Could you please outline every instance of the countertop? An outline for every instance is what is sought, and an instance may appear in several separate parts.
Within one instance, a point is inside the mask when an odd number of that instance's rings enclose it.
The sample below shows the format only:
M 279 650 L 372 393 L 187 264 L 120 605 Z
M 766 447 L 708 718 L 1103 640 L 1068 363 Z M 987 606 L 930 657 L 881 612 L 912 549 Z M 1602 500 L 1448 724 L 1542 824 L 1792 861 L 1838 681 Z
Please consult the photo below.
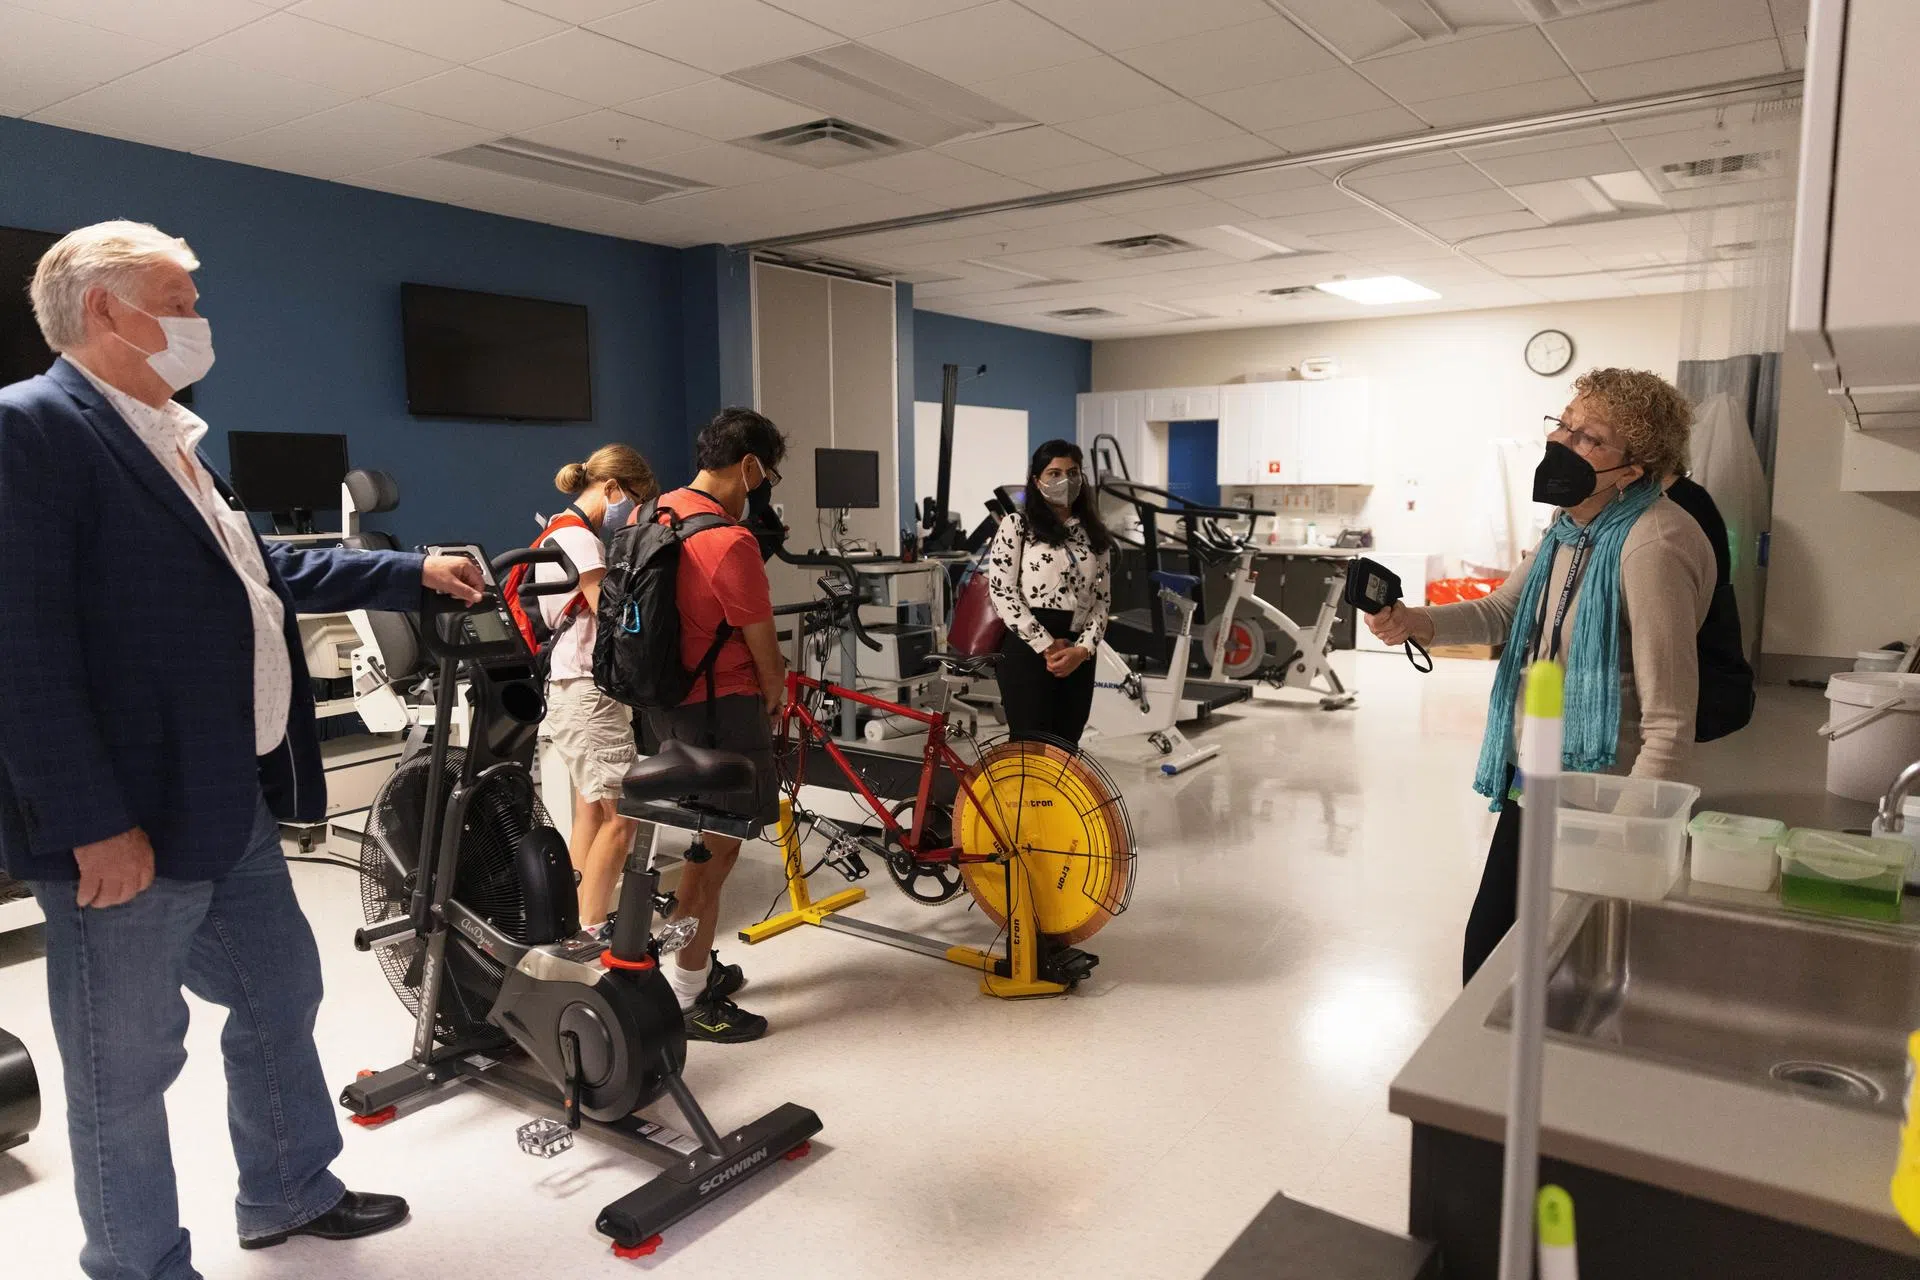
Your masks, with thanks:
M 1920 1240 L 1894 1214 L 1887 1189 L 1898 1150 L 1898 1119 L 1806 1099 L 1548 1038 L 1545 1048 L 1541 1148 L 1543 1154 L 1920 1259 Z M 1824 744 L 1812 731 L 1825 717 L 1826 701 L 1818 691 L 1767 687 L 1748 729 L 1699 750 L 1689 776 L 1704 787 L 1698 808 L 1779 817 L 1791 826 L 1865 826 L 1872 806 L 1825 794 Z M 1390 1110 L 1410 1120 L 1498 1142 L 1504 1138 L 1510 1044 L 1506 1031 L 1484 1026 L 1489 1013 L 1512 979 L 1514 956 L 1510 935 L 1436 1026 L 1390 1087 Z M 1674 895 L 1765 910 L 1772 896 L 1683 883 Z M 1909 896 L 1905 913 L 1920 946 L 1920 902 Z M 1574 905 L 1558 898 L 1556 911 Z

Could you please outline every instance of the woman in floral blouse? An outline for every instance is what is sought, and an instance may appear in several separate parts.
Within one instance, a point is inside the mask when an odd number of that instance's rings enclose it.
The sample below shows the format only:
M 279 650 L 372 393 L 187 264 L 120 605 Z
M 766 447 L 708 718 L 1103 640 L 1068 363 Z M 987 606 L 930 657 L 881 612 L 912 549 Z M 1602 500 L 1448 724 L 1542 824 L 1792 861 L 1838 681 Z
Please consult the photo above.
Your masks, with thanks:
M 1011 739 L 1046 738 L 1077 746 L 1088 719 L 1094 690 L 1093 656 L 1106 630 L 1110 608 L 1110 535 L 1098 517 L 1095 495 L 1084 474 L 1082 450 L 1070 441 L 1052 440 L 1040 446 L 1031 460 L 1022 507 L 1002 520 L 989 553 L 988 575 L 994 609 L 1008 627 L 996 673 Z

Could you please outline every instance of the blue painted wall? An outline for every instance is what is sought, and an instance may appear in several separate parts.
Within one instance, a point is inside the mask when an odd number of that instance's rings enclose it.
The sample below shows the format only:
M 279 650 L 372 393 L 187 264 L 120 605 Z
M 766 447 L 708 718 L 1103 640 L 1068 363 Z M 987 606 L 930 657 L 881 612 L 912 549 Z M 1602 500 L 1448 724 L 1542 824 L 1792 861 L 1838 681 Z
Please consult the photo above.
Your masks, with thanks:
M 689 248 L 681 253 L 682 336 L 685 388 L 685 418 L 695 431 L 724 407 L 753 405 L 753 332 L 751 256 L 714 244 Z
M 1036 447 L 1049 438 L 1076 438 L 1076 395 L 1091 390 L 1091 341 L 918 310 L 913 313 L 912 353 L 916 399 L 938 403 L 942 393 L 942 365 L 960 364 L 963 378 L 958 393 L 959 403 L 986 407 L 1028 410 L 1030 444 Z M 984 363 L 989 374 L 970 379 L 971 370 Z
M 1170 422 L 1168 437 L 1168 472 L 1166 489 L 1197 504 L 1220 506 L 1220 487 L 1218 481 L 1218 448 L 1219 424 L 1214 419 Z
M 209 454 L 225 465 L 225 432 L 234 429 L 345 432 L 353 465 L 390 471 L 401 482 L 401 508 L 372 522 L 410 543 L 450 539 L 478 540 L 495 549 L 524 544 L 535 534 L 531 513 L 559 505 L 551 477 L 559 466 L 610 440 L 628 441 L 648 456 L 668 485 L 688 475 L 687 348 L 683 342 L 682 283 L 689 255 L 661 247 L 597 236 L 0 117 L 0 224 L 58 232 L 113 216 L 146 220 L 188 240 L 201 258 L 202 312 L 211 320 L 219 362 L 196 391 L 195 410 L 210 422 Z M 591 310 L 594 423 L 556 426 L 416 420 L 406 413 L 399 294 L 403 280 L 583 303 Z M 739 322 L 717 314 L 715 334 L 732 334 Z M 717 364 L 738 342 L 731 336 L 711 353 Z M 707 261 L 709 278 L 726 264 Z
M 915 312 L 913 308 L 913 284 L 895 283 L 896 317 L 897 458 L 899 477 L 901 524 L 908 528 L 919 528 L 918 497 L 913 491 L 916 460 L 916 444 L 914 402 L 917 397 L 915 358 Z M 938 370 L 935 370 L 936 390 L 934 398 L 938 398 Z

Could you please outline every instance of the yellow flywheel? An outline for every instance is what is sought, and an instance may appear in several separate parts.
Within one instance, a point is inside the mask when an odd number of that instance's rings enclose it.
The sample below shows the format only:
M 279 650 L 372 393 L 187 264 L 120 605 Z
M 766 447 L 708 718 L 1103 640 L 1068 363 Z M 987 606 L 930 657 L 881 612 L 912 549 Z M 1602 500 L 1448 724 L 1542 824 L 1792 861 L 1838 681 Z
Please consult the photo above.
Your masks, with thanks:
M 960 787 L 954 806 L 954 838 L 967 855 L 998 855 L 1003 861 L 967 864 L 961 869 L 968 889 L 983 911 L 1000 926 L 1008 919 L 1008 892 L 1033 894 L 1034 916 L 1041 934 L 1072 945 L 1091 936 L 1126 908 L 1134 872 L 1131 827 L 1117 789 L 1092 759 L 1059 744 L 1027 741 L 1001 743 L 986 751 Z

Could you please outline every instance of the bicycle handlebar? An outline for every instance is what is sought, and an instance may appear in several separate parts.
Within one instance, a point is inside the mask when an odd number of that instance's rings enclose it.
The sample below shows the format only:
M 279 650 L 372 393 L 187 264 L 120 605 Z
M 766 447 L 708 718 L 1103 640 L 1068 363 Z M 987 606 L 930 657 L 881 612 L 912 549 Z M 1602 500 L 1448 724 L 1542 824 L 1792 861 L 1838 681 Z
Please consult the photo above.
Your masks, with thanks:
M 846 582 L 849 593 L 844 603 L 837 599 L 811 602 L 804 608 L 787 607 L 790 612 L 797 613 L 830 608 L 842 615 L 860 643 L 868 649 L 878 652 L 884 647 L 868 634 L 859 616 L 858 591 L 858 574 L 852 562 L 844 556 L 827 553 L 792 553 L 783 546 L 774 554 L 784 562 L 799 567 L 822 567 L 836 570 Z
M 563 579 L 552 582 L 541 582 L 531 579 L 521 584 L 520 591 L 526 595 L 554 595 L 568 593 L 577 589 L 580 575 L 571 560 L 558 545 L 519 548 L 494 558 L 489 563 L 496 578 L 503 580 L 512 568 L 522 564 L 558 564 L 563 572 Z

